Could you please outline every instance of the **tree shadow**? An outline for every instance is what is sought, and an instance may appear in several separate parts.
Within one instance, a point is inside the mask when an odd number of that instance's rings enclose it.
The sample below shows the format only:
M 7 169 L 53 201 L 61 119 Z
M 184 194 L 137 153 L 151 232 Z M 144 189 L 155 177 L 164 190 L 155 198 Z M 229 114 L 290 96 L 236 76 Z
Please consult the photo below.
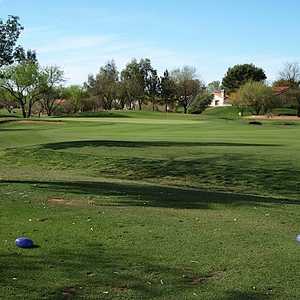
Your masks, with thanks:
M 2 119 L 2 121 L 0 116 L 0 125 L 6 124 L 14 122 L 18 121 L 15 119 Z M 5 118 L 4 116 L 3 118 Z
M 223 297 L 219 298 L 216 298 L 216 300 L 267 300 L 271 298 L 271 296 L 269 295 L 254 291 L 252 292 L 233 291 L 229 291 L 231 292 L 227 292 L 227 295 Z M 274 299 L 273 296 L 272 298 Z
M 23 117 L 19 115 L 1 114 L 3 115 L 0 114 L 0 124 L 3 123 L 4 123 L 8 121 L 13 121 L 15 119 L 22 119 Z M 8 119 L 10 120 L 7 120 Z
M 18 132 L 27 131 L 31 131 L 34 129 L 30 128 L 1 128 L 0 126 L 0 132 Z
M 300 205 L 300 202 L 296 200 L 289 200 L 269 198 L 247 195 L 205 191 L 190 189 L 152 185 L 118 182 L 111 182 L 71 181 L 54 181 L 12 180 L 1 180 L 0 184 L 27 184 L 34 185 L 34 189 L 53 194 L 59 195 L 59 194 L 71 196 L 73 195 L 78 197 L 87 196 L 95 198 L 95 206 L 135 206 L 186 209 L 211 209 L 213 204 L 222 204 L 236 206 L 247 206 L 251 205 L 260 206 L 270 205 L 293 204 Z M 106 198 L 104 203 L 103 198 Z
M 56 244 L 57 249 L 41 249 L 37 255 L 30 255 L 23 253 L 0 254 L 0 271 L 1 285 L 8 288 L 13 295 L 34 295 L 38 299 L 69 299 L 93 296 L 99 297 L 107 295 L 111 300 L 122 296 L 128 299 L 132 297 L 136 299 L 153 299 L 157 297 L 164 297 L 168 299 L 183 299 L 185 294 L 202 285 L 206 285 L 215 280 L 220 280 L 213 273 L 201 274 L 188 267 L 174 267 L 164 262 L 155 262 L 152 257 L 145 257 L 139 254 L 134 255 L 117 246 L 107 249 L 99 243 L 86 243 L 86 241 L 78 241 L 74 248 L 66 247 L 62 249 Z M 11 280 L 16 276 L 16 281 Z
M 125 158 L 114 161 L 111 168 L 106 169 L 106 176 L 116 176 L 116 169 L 119 175 L 124 174 L 129 178 L 135 180 L 143 179 L 156 181 L 158 180 L 171 185 L 177 182 L 181 185 L 186 185 L 192 187 L 199 187 L 207 186 L 214 189 L 226 189 L 226 191 L 235 191 L 239 190 L 243 193 L 251 194 L 251 193 L 267 195 L 279 195 L 291 198 L 299 198 L 300 190 L 299 179 L 300 181 L 300 170 L 290 164 L 283 163 L 279 164 L 269 163 L 257 161 L 254 164 L 248 163 L 258 159 L 250 155 L 236 154 L 227 153 L 229 154 L 216 155 L 213 157 L 178 159 L 159 159 L 135 157 L 133 158 Z M 215 186 L 211 185 L 215 182 Z
M 282 146 L 279 144 L 267 144 L 245 143 L 240 143 L 218 142 L 190 142 L 152 141 L 125 141 L 103 140 L 85 140 L 81 141 L 75 141 L 54 143 L 44 144 L 40 147 L 46 149 L 59 150 L 71 148 L 94 147 L 106 147 L 135 148 L 158 147 L 219 147 L 269 147 Z
M 69 115 L 55 116 L 52 118 L 58 118 L 62 117 L 67 118 L 74 118 L 72 117 L 79 118 L 132 118 L 132 116 L 123 114 L 121 113 L 107 111 L 104 111 L 100 112 L 85 112 Z
M 227 147 L 227 143 L 210 143 L 158 142 L 102 141 L 78 141 L 41 145 L 34 149 L 19 148 L 13 153 L 11 149 L 7 150 L 6 161 L 14 165 L 16 159 L 31 168 L 30 164 L 35 163 L 35 167 L 41 171 L 54 169 L 63 172 L 71 170 L 86 176 L 97 178 L 108 178 L 152 182 L 172 186 L 190 187 L 199 189 L 216 191 L 235 192 L 242 194 L 250 194 L 293 199 L 299 199 L 300 191 L 300 168 L 288 161 L 274 161 L 266 158 L 266 154 L 253 154 L 251 148 L 236 152 L 237 148 L 233 151 L 224 149 L 214 152 L 210 149 L 205 153 L 198 153 L 193 146 L 198 145 L 198 147 L 216 145 L 220 147 Z M 102 158 L 98 153 L 84 154 L 74 151 L 58 151 L 72 147 L 89 147 L 128 147 L 128 151 L 131 147 L 165 147 L 165 149 L 146 149 L 158 156 L 162 150 L 166 154 L 167 158 L 147 157 L 135 156 L 135 151 L 130 157 L 124 156 L 118 157 L 116 152 L 112 152 L 112 157 Z M 181 147 L 183 151 L 188 148 L 193 149 L 190 157 L 169 158 L 176 146 Z M 111 151 L 120 151 L 120 149 L 111 149 Z M 31 160 L 26 161 L 27 155 Z

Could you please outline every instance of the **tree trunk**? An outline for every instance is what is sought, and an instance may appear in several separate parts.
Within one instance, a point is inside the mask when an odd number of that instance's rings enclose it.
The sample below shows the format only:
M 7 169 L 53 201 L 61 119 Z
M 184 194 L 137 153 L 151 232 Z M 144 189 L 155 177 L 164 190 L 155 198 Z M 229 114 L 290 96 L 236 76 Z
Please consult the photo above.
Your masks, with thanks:
M 52 100 L 51 102 L 51 99 L 49 104 L 48 102 L 47 114 L 48 116 L 52 116 L 53 110 L 54 112 L 55 104 L 55 100 Z
M 121 100 L 120 102 L 121 108 L 121 110 L 124 110 L 125 106 L 125 101 Z
M 142 108 L 142 101 L 140 100 L 138 100 L 139 109 L 141 112 Z
M 27 118 L 30 118 L 32 113 L 32 104 L 30 101 L 27 114 Z
M 244 108 L 241 108 L 240 113 L 241 111 L 241 117 L 245 116 L 244 115 Z
M 185 94 L 183 104 L 184 110 L 184 114 L 187 114 L 188 103 L 188 99 L 186 95 Z
M 47 104 L 45 108 L 47 115 L 47 116 L 51 116 L 51 110 L 49 106 Z
M 112 110 L 112 106 L 113 100 L 109 99 L 108 102 L 108 110 Z
M 187 105 L 184 105 L 184 114 L 187 114 Z
M 25 104 L 21 101 L 20 100 L 20 104 L 22 112 L 23 118 L 26 118 L 26 113 Z

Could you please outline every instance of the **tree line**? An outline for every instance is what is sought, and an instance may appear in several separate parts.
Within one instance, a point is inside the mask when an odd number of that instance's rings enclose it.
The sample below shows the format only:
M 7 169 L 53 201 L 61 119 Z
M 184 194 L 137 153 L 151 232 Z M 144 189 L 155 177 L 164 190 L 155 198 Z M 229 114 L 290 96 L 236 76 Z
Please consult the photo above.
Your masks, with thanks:
M 237 65 L 229 69 L 221 82 L 217 81 L 211 82 L 206 86 L 203 81 L 199 79 L 195 67 L 187 66 L 170 71 L 166 70 L 163 75 L 159 76 L 158 71 L 153 67 L 150 59 L 144 58 L 139 60 L 133 59 L 119 72 L 114 60 L 109 61 L 98 70 L 97 74 L 89 75 L 86 82 L 82 85 L 65 86 L 64 70 L 56 66 L 41 66 L 34 51 L 25 49 L 17 43 L 23 28 L 18 17 L 10 16 L 6 21 L 0 20 L 0 108 L 6 108 L 9 112 L 19 107 L 24 118 L 28 118 L 35 114 L 46 114 L 50 116 L 54 114 L 75 114 L 79 112 L 92 112 L 115 109 L 140 110 L 147 106 L 154 110 L 174 111 L 179 108 L 185 113 L 201 113 L 212 103 L 214 91 L 224 89 L 229 97 L 229 102 L 240 108 L 241 112 L 246 108 L 250 109 L 256 114 L 267 113 L 277 106 L 288 105 L 296 108 L 300 117 L 300 66 L 296 63 L 288 63 L 279 74 L 279 79 L 271 85 L 266 82 L 267 77 L 263 69 L 257 67 L 252 64 Z M 276 93 L 276 87 L 285 87 L 285 93 Z
M 169 72 L 167 69 L 162 76 L 158 76 L 158 72 L 152 67 L 150 59 L 145 58 L 138 61 L 135 59 L 129 62 L 123 70 L 119 73 L 113 60 L 104 65 L 95 76 L 90 75 L 83 87 L 88 96 L 88 99 L 95 110 L 100 109 L 110 110 L 114 108 L 119 109 L 135 109 L 142 110 L 143 105 L 150 104 L 153 110 L 156 110 L 158 105 L 163 105 L 165 111 L 172 110 L 176 104 L 180 105 L 183 109 L 184 113 L 187 113 L 190 106 L 196 96 L 205 92 L 205 87 L 203 82 L 197 78 L 195 68 L 188 66 Z
M 95 111 L 117 109 L 134 109 L 141 110 L 144 105 L 151 105 L 153 110 L 157 110 L 160 105 L 166 111 L 174 110 L 175 106 L 181 106 L 184 113 L 187 113 L 195 99 L 206 100 L 201 104 L 209 103 L 210 95 L 206 95 L 204 83 L 197 78 L 195 67 L 187 66 L 170 71 L 166 70 L 163 76 L 159 76 L 157 71 L 152 65 L 150 59 L 145 58 L 140 60 L 132 59 L 123 70 L 119 71 L 114 61 L 109 61 L 94 75 L 89 75 L 86 82 L 82 85 L 64 86 L 64 72 L 58 66 L 40 66 L 35 52 L 31 50 L 25 50 L 16 44 L 23 29 L 17 17 L 9 17 L 6 22 L 0 20 L 0 101 L 2 107 L 6 107 L 9 111 L 20 107 L 24 118 L 28 118 L 34 113 L 45 113 L 50 116 L 56 113 L 75 113 L 85 111 Z
M 228 94 L 230 103 L 239 108 L 242 114 L 246 108 L 256 115 L 271 113 L 274 108 L 287 107 L 293 108 L 297 110 L 297 116 L 300 117 L 300 65 L 296 62 L 289 62 L 284 65 L 278 75 L 278 79 L 270 84 L 266 80 L 267 78 L 263 69 L 257 67 L 252 64 L 237 65 L 229 69 L 223 80 L 222 85 Z

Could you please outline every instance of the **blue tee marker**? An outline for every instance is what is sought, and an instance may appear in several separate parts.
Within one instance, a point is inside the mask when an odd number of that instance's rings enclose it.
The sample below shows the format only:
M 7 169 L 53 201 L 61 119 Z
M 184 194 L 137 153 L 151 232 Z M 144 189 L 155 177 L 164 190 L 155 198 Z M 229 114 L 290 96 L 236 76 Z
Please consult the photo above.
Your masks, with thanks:
M 32 248 L 34 245 L 33 241 L 31 239 L 24 237 L 19 237 L 21 238 L 17 238 L 15 242 L 17 247 L 22 248 Z

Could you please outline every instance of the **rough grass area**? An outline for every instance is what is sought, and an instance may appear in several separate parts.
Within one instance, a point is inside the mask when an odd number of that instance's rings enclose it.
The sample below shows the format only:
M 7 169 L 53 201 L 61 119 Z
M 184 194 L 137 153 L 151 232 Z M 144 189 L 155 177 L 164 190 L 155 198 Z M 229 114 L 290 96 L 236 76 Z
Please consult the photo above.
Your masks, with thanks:
M 8 299 L 300 299 L 299 255 L 300 247 L 295 241 L 300 221 L 299 195 L 300 171 L 300 128 L 297 122 L 292 126 L 277 121 L 262 121 L 262 126 L 249 126 L 248 121 L 224 119 L 217 117 L 152 114 L 148 112 L 142 115 L 133 112 L 129 117 L 110 117 L 54 118 L 54 124 L 45 119 L 40 122 L 6 122 L 0 124 L 0 252 L 0 298 Z M 28 250 L 15 248 L 14 239 L 20 236 L 30 236 L 39 247 Z

